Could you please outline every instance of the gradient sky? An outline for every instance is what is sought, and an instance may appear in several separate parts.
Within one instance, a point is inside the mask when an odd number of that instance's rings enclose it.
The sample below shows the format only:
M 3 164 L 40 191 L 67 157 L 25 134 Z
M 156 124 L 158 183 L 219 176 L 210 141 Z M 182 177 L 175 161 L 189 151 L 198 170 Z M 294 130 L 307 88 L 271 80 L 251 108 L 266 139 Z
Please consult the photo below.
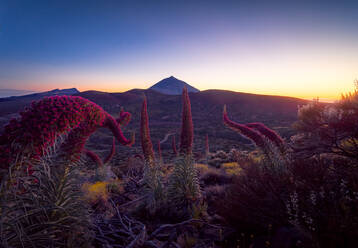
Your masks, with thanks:
M 318 96 L 322 99 L 338 99 L 340 94 L 353 90 L 353 82 L 358 76 L 358 1 L 277 1 L 177 1 L 63 0 L 0 0 L 0 88 L 9 88 L 42 91 L 58 88 L 76 87 L 81 91 L 90 89 L 114 92 L 118 92 L 134 88 L 145 88 L 162 79 L 172 75 L 187 82 L 200 89 L 225 89 L 244 92 L 292 96 L 311 99 Z

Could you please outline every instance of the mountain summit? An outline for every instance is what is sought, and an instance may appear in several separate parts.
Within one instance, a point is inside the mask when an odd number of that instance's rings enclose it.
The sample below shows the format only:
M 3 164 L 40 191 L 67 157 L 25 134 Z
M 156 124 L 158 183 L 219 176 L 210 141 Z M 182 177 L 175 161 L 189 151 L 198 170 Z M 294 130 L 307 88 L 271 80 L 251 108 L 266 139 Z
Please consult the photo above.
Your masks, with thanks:
M 199 90 L 191 86 L 187 83 L 172 76 L 171 76 L 160 81 L 149 88 L 149 89 L 160 92 L 161 93 L 171 95 L 180 95 L 185 85 L 188 90 L 188 92 L 199 92 Z

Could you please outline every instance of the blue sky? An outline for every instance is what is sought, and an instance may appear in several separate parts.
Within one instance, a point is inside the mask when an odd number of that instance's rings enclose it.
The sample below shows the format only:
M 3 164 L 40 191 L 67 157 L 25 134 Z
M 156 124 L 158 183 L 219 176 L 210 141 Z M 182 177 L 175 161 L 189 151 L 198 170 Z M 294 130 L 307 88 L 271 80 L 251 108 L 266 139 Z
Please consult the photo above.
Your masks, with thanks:
M 173 75 L 200 89 L 216 88 L 264 94 L 287 95 L 308 98 L 319 96 L 323 98 L 336 99 L 342 93 L 353 89 L 353 79 L 358 78 L 358 4 L 351 1 L 171 1 L 104 1 L 85 0 L 81 1 L 69 0 L 56 1 L 26 0 L 0 0 L 0 88 L 10 88 L 30 90 L 48 90 L 54 88 L 76 87 L 81 90 L 123 91 L 132 88 L 146 88 L 165 77 Z

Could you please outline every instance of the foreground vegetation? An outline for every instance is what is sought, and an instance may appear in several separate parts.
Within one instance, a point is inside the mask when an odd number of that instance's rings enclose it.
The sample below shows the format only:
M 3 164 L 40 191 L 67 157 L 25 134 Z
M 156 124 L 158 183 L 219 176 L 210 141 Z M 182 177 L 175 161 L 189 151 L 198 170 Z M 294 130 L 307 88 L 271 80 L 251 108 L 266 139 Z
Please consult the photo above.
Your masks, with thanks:
M 122 110 L 117 120 L 97 105 L 80 97 L 50 97 L 35 103 L 21 114 L 21 118 L 11 121 L 0 137 L 1 180 L 0 225 L 1 247 L 255 247 L 356 247 L 358 234 L 358 91 L 345 96 L 339 102 L 329 105 L 314 101 L 308 105 L 300 107 L 295 127 L 298 133 L 288 141 L 281 138 L 279 134 L 260 123 L 238 123 L 230 119 L 225 106 L 223 113 L 223 123 L 229 128 L 250 140 L 256 146 L 254 151 L 236 150 L 210 152 L 210 137 L 206 137 L 205 150 L 202 157 L 195 159 L 192 151 L 194 134 L 189 93 L 184 88 L 180 142 L 178 150 L 174 135 L 172 142 L 172 152 L 170 161 L 163 161 L 159 142 L 156 154 L 150 135 L 147 100 L 144 99 L 141 112 L 140 139 L 143 154 L 134 154 L 124 163 L 118 164 L 113 158 L 115 151 L 114 143 L 105 159 L 84 147 L 87 140 L 99 127 L 109 128 L 115 138 L 123 145 L 130 146 L 134 140 L 123 137 L 122 130 L 130 121 L 131 114 Z

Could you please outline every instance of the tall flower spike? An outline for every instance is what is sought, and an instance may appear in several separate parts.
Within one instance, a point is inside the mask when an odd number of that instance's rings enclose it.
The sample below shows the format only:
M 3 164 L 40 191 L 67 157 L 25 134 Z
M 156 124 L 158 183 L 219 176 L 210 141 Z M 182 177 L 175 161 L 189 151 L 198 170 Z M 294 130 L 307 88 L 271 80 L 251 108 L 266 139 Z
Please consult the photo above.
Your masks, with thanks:
M 122 127 L 127 126 L 131 119 L 131 114 L 129 112 L 125 112 L 123 108 L 121 108 L 119 118 L 116 119 L 118 124 Z
M 132 135 L 131 140 L 129 140 L 124 136 L 122 131 L 119 126 L 117 122 L 111 115 L 107 114 L 105 121 L 104 126 L 110 129 L 118 141 L 123 145 L 130 146 L 134 143 L 135 139 L 135 134 L 133 131 Z
M 89 157 L 91 159 L 100 167 L 101 167 L 109 162 L 113 157 L 115 153 L 115 138 L 113 138 L 111 149 L 110 153 L 109 153 L 104 161 L 94 152 L 85 148 L 83 149 L 83 153 Z
M 176 146 L 176 142 L 175 135 L 173 135 L 172 142 L 172 146 L 173 154 L 177 156 L 178 154 Z
M 271 129 L 266 126 L 262 123 L 247 123 L 249 124 L 244 124 L 248 127 L 254 129 L 266 137 L 277 146 L 281 148 L 284 144 L 284 142 L 280 135 Z
M 159 162 L 162 163 L 163 162 L 161 148 L 161 144 L 159 140 L 158 142 L 158 152 Z
M 143 101 L 141 115 L 141 143 L 145 161 L 152 165 L 155 159 L 154 154 L 153 147 L 150 136 L 149 122 L 148 118 L 147 107 L 147 103 L 146 96 Z
M 256 145 L 257 146 L 264 150 L 266 150 L 266 143 L 264 139 L 261 135 L 261 134 L 250 128 L 245 125 L 234 122 L 229 119 L 227 114 L 226 105 L 224 106 L 223 115 L 223 120 L 224 124 L 233 130 L 239 133 L 253 141 Z
M 85 156 L 87 156 L 94 162 L 99 166 L 97 167 L 102 167 L 103 165 L 102 159 L 95 153 L 92 151 L 87 149 L 83 149 L 83 153 L 87 155 Z
M 183 104 L 182 111 L 182 121 L 181 132 L 180 153 L 183 155 L 187 155 L 192 154 L 193 136 L 193 126 L 191 110 L 191 105 L 189 97 L 187 88 L 185 87 L 183 88 L 182 99 Z
M 205 143 L 205 152 L 206 156 L 210 153 L 209 148 L 209 143 L 208 134 L 206 134 Z

